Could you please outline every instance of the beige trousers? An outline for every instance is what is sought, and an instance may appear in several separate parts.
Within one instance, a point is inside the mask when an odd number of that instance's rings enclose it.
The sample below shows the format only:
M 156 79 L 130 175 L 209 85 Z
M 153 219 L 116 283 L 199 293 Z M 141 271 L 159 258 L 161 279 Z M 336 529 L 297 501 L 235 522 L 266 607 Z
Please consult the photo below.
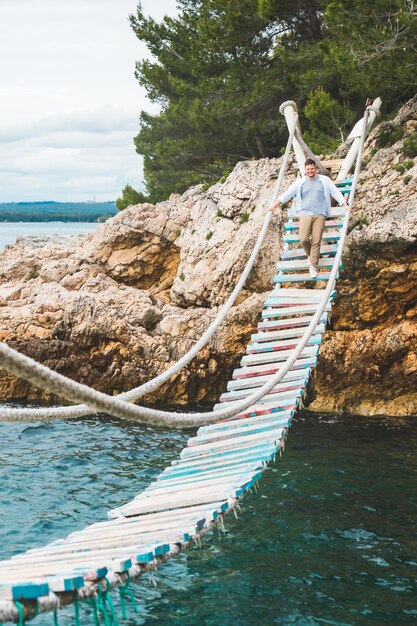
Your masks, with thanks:
M 310 264 L 316 267 L 318 263 L 320 252 L 321 241 L 325 225 L 325 215 L 302 215 L 299 219 L 299 233 L 301 245 L 306 253 L 310 258 Z

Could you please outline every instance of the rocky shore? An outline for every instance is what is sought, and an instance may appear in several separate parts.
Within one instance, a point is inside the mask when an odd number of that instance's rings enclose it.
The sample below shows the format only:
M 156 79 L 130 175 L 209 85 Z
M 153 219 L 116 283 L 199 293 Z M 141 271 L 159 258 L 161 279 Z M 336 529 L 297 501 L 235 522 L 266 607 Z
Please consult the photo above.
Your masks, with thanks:
M 237 282 L 258 234 L 279 166 L 279 159 L 240 162 L 228 178 L 206 189 L 201 185 L 157 205 L 141 204 L 124 210 L 88 235 L 50 240 L 34 238 L 7 247 L 0 255 L 0 340 L 60 372 L 103 391 L 117 393 L 140 384 L 168 367 L 201 336 Z M 395 120 L 380 124 L 369 136 L 344 257 L 345 268 L 339 280 L 331 327 L 326 334 L 310 396 L 312 410 L 358 414 L 417 415 L 417 157 L 407 156 L 417 142 L 417 96 L 404 107 Z M 275 217 L 255 267 L 235 307 L 216 336 L 189 366 L 146 401 L 180 404 L 215 401 L 238 362 L 256 323 L 274 272 L 274 260 L 279 258 L 281 215 Z M 0 399 L 56 401 L 50 394 L 0 370 Z M 291 166 L 284 187 L 293 179 L 295 169 Z

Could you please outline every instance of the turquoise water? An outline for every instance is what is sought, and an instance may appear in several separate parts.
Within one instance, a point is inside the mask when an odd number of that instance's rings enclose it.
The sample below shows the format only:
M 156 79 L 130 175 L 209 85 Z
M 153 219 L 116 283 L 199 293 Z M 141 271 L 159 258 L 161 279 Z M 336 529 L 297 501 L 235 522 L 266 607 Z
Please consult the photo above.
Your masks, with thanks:
M 130 613 L 129 625 L 238 626 L 271 624 L 305 626 L 397 625 L 417 623 L 417 452 L 417 420 L 317 416 L 303 413 L 291 427 L 284 456 L 275 463 L 262 480 L 260 492 L 244 499 L 240 518 L 226 517 L 226 534 L 219 539 L 217 532 L 205 540 L 201 549 L 192 548 L 162 566 L 155 575 L 156 587 L 147 577 L 134 587 L 140 611 L 138 617 Z M 110 418 L 96 417 L 81 420 L 32 425 L 0 424 L 0 545 L 3 558 L 25 549 L 38 546 L 104 517 L 107 510 L 128 500 L 151 481 L 181 450 L 189 433 L 157 430 Z M 65 626 L 73 623 L 73 609 L 65 608 L 59 622 Z M 34 623 L 52 624 L 52 616 L 39 616 Z M 92 624 L 92 615 L 83 609 L 82 624 Z
M 99 226 L 99 223 L 76 222 L 0 222 L 0 251 L 8 244 L 14 244 L 17 237 L 31 235 L 33 236 L 72 235 L 91 232 Z

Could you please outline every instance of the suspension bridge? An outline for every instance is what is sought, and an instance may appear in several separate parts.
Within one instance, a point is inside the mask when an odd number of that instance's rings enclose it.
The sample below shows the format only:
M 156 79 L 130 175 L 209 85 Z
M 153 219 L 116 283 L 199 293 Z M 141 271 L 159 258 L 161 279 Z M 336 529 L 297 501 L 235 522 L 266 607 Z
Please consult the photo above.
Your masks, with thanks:
M 199 426 L 196 436 L 190 437 L 179 458 L 168 467 L 142 492 L 131 501 L 108 512 L 109 519 L 89 526 L 64 538 L 0 562 L 0 623 L 12 621 L 21 624 L 41 612 L 54 611 L 54 623 L 58 624 L 58 610 L 67 604 L 74 603 L 76 624 L 80 624 L 80 605 L 83 600 L 91 604 L 96 625 L 103 617 L 105 625 L 118 622 L 110 591 L 118 587 L 122 616 L 126 618 L 126 600 L 135 601 L 128 581 L 156 567 L 194 542 L 198 544 L 205 533 L 217 526 L 222 530 L 224 518 L 257 483 L 268 465 L 283 448 L 290 423 L 305 394 L 307 385 L 316 363 L 321 341 L 330 317 L 350 212 L 335 206 L 326 222 L 316 280 L 311 282 L 306 254 L 300 244 L 297 212 L 289 208 L 283 234 L 283 247 L 276 267 L 275 286 L 264 302 L 262 318 L 232 379 L 211 412 L 173 413 L 133 404 L 141 397 L 157 388 L 188 363 L 210 339 L 226 317 L 253 266 L 270 222 L 272 212 L 267 212 L 252 253 L 234 290 L 214 321 L 194 347 L 173 366 L 144 385 L 115 397 L 100 393 L 64 377 L 0 343 L 0 367 L 79 405 L 48 408 L 0 408 L 0 421 L 32 421 L 79 417 L 97 411 L 150 423 L 174 426 Z M 335 182 L 351 206 L 354 200 L 365 139 L 382 104 L 378 98 L 352 130 L 350 151 L 340 163 Z M 295 103 L 286 101 L 279 109 L 288 124 L 289 136 L 270 204 L 276 200 L 283 180 L 290 152 L 294 150 L 299 172 L 303 175 L 306 156 Z

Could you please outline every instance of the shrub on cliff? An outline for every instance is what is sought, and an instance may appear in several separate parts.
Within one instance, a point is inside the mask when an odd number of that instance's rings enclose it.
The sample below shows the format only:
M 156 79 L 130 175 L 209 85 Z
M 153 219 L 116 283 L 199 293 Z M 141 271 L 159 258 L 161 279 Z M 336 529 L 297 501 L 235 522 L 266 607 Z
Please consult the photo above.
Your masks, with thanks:
M 147 202 L 146 196 L 142 193 L 135 190 L 132 186 L 127 184 L 122 191 L 122 196 L 116 199 L 116 206 L 118 210 L 123 210 L 129 206 L 141 203 Z

